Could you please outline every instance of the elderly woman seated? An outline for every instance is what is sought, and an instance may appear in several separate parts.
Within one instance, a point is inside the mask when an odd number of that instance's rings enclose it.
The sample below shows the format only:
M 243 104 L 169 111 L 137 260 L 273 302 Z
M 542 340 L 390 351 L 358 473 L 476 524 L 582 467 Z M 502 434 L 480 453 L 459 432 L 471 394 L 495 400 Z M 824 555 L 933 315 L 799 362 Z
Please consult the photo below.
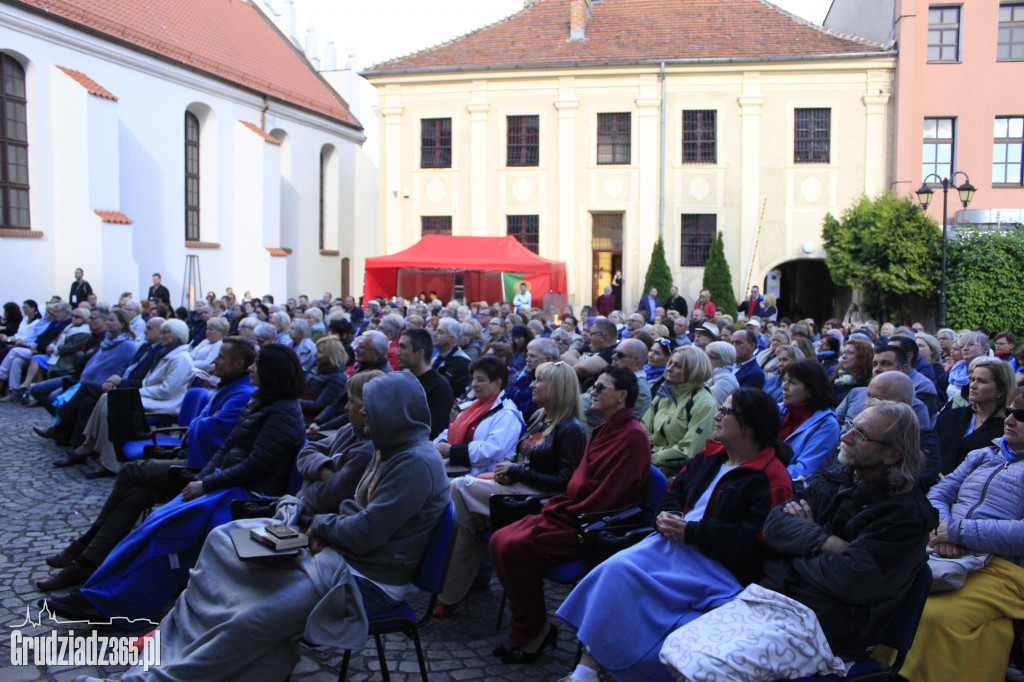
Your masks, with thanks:
M 719 405 L 723 404 L 726 398 L 740 386 L 732 368 L 736 361 L 736 354 L 734 346 L 730 343 L 723 341 L 712 341 L 703 348 L 712 366 L 712 375 L 706 385 L 712 392 Z
M 279 310 L 270 314 L 267 321 L 274 326 L 276 332 L 275 343 L 291 347 L 292 341 L 288 333 L 290 328 L 292 320 L 288 313 Z
M 793 495 L 791 481 L 775 449 L 780 422 L 777 408 L 763 391 L 747 388 L 734 391 L 715 415 L 713 437 L 702 451 L 689 460 L 662 500 L 656 522 L 657 534 L 599 564 L 573 591 L 557 613 L 564 621 L 578 628 L 578 638 L 590 649 L 581 664 L 594 672 L 600 664 L 620 680 L 671 679 L 657 658 L 664 638 L 673 630 L 696 617 L 701 611 L 731 598 L 742 584 L 750 583 L 761 576 L 761 563 L 769 554 L 760 539 L 763 523 L 770 510 Z
M 945 398 L 952 402 L 951 407 L 962 407 L 968 404 L 969 400 L 965 394 L 970 380 L 970 365 L 975 358 L 986 356 L 990 353 L 989 337 L 981 332 L 965 331 L 959 335 L 958 345 L 960 349 L 961 359 L 951 366 L 948 372 L 938 379 L 938 387 L 941 395 L 945 391 Z
M 205 338 L 191 350 L 191 359 L 196 370 L 207 372 L 212 370 L 211 366 L 219 351 L 222 341 L 228 334 L 230 323 L 226 318 L 218 317 L 213 317 L 206 322 L 206 331 Z
M 664 374 L 664 381 L 641 422 L 650 437 L 652 449 L 652 461 L 668 478 L 680 472 L 691 456 L 704 449 L 704 442 L 711 437 L 718 404 L 713 394 L 704 384 L 712 377 L 712 365 L 705 352 L 691 344 L 680 347 L 672 354 Z
M 490 523 L 489 501 L 492 494 L 516 494 L 563 493 L 583 455 L 586 439 L 581 422 L 581 406 L 579 384 L 574 371 L 564 363 L 545 362 L 539 365 L 532 383 L 533 402 L 540 408 L 519 441 L 514 456 L 499 462 L 495 467 L 493 478 L 487 475 L 458 477 L 451 482 L 451 495 L 455 504 L 458 532 L 447 579 L 433 615 L 441 618 L 451 616 L 457 605 L 467 599 L 469 590 L 478 568 L 480 552 L 483 546 L 478 536 Z
M 523 429 L 524 422 L 521 414 L 512 400 L 505 398 L 505 389 L 508 378 L 508 369 L 502 361 L 492 356 L 484 356 L 471 364 L 471 388 L 476 399 L 459 406 L 460 412 L 434 441 L 437 450 L 449 465 L 469 468 L 470 475 L 493 471 L 496 464 L 515 452 L 515 446 Z
M 300 403 L 306 422 L 321 424 L 340 413 L 346 397 L 346 383 L 348 378 L 344 371 L 347 361 L 347 356 L 340 340 L 333 336 L 321 338 L 316 344 L 314 365 L 308 375 L 306 394 Z
M 931 489 L 927 498 L 938 511 L 940 524 L 931 538 L 932 551 L 940 557 L 955 559 L 974 553 L 976 570 L 967 574 L 965 583 L 959 590 L 934 593 L 929 597 L 912 647 L 900 675 L 913 682 L 936 680 L 1003 680 L 1014 635 L 1013 621 L 1024 618 L 1024 569 L 1021 565 L 1024 549 L 1024 507 L 1021 503 L 1024 475 L 1024 394 L 1017 393 L 1005 411 L 1004 434 L 990 445 L 972 451 L 960 465 Z
M 194 372 L 188 348 L 188 327 L 183 321 L 174 319 L 163 322 L 160 327 L 160 346 L 157 357 L 138 390 L 142 405 L 148 414 L 176 415 Z M 114 475 L 122 466 L 116 456 L 113 444 L 108 439 L 108 405 L 109 393 L 104 393 L 98 400 L 86 425 L 84 432 L 85 442 L 74 450 L 74 457 L 95 457 L 93 470 L 85 473 L 87 477 Z
M 311 370 L 314 364 L 317 347 L 311 339 L 310 327 L 306 321 L 302 319 L 296 319 L 291 324 L 289 330 L 290 346 L 296 353 L 304 370 L 307 372 Z
M 627 368 L 612 366 L 600 373 L 591 390 L 593 397 L 591 408 L 601 413 L 606 420 L 596 427 L 587 445 L 581 462 L 569 481 L 566 493 L 551 498 L 540 513 L 525 518 L 496 531 L 491 538 L 490 547 L 495 569 L 506 592 L 511 613 L 511 632 L 506 643 L 492 651 L 505 664 L 533 662 L 547 648 L 557 645 L 557 629 L 548 621 L 542 574 L 544 569 L 579 558 L 578 519 L 580 514 L 618 508 L 641 501 L 650 473 L 650 442 L 633 411 L 638 393 L 637 376 Z

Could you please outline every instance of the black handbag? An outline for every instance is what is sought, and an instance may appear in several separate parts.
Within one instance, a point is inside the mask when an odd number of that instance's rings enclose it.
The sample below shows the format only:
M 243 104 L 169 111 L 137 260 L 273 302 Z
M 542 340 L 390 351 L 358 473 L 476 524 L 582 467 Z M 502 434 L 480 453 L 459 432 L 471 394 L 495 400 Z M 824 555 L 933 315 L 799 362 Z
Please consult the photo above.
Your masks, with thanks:
M 592 568 L 614 554 L 637 543 L 652 532 L 655 515 L 652 509 L 645 505 L 638 504 L 616 510 L 586 513 L 579 516 L 578 540 L 584 561 Z
M 550 496 L 541 495 L 509 494 L 495 494 L 490 496 L 489 501 L 490 526 L 492 530 L 497 530 L 533 514 L 540 513 L 544 503 Z

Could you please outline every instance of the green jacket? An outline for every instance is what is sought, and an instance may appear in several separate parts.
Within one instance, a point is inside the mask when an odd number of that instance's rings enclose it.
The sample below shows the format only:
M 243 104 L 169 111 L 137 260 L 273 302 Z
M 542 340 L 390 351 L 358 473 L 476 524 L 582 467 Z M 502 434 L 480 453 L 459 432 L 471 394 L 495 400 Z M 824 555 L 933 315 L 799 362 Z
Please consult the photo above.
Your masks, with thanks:
M 659 393 L 654 399 L 642 422 L 650 437 L 652 448 L 652 462 L 670 479 L 678 473 L 690 457 L 704 448 L 706 440 L 712 437 L 714 425 L 714 416 L 718 409 L 718 404 L 712 393 L 702 385 L 682 384 L 675 386 L 663 384 L 663 390 L 667 388 L 674 393 L 675 401 Z

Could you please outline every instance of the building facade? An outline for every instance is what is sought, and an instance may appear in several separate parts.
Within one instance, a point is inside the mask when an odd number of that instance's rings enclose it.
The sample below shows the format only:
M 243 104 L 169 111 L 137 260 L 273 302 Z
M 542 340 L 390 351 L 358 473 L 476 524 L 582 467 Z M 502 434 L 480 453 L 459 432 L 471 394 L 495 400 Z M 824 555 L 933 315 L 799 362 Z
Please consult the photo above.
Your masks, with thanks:
M 899 53 L 895 74 L 894 99 L 894 138 L 890 187 L 899 194 L 914 194 L 928 175 L 949 178 L 957 171 L 965 173 L 978 191 L 965 211 L 954 191 L 949 200 L 949 225 L 971 224 L 991 228 L 1024 223 L 1024 73 L 1024 2 L 969 0 L 962 2 L 930 2 L 926 0 L 871 0 L 875 6 L 866 11 L 861 0 L 834 0 L 825 25 L 885 42 L 892 41 Z M 937 196 L 928 213 L 938 220 L 942 218 L 941 196 Z M 961 185 L 966 179 L 958 174 L 953 185 Z
M 284 295 L 339 293 L 362 276 L 352 264 L 361 261 L 355 232 L 360 211 L 354 174 L 364 136 L 359 122 L 301 54 L 252 3 L 221 0 L 182 0 L 154 5 L 144 13 L 135 4 L 116 0 L 0 0 L 0 44 L 6 109 L 0 233 L 4 264 L 2 282 L 5 299 L 66 295 L 74 269 L 80 266 L 101 299 L 116 301 L 123 291 L 146 294 L 152 272 L 160 272 L 175 304 L 187 303 L 186 264 L 191 256 L 207 291 Z M 363 197 L 363 209 L 372 215 L 374 197 Z
M 364 75 L 379 89 L 381 253 L 398 252 L 428 233 L 514 236 L 544 257 L 567 261 L 571 302 L 586 305 L 622 270 L 624 307 L 636 307 L 655 240 L 662 234 L 675 281 L 690 301 L 698 294 L 709 244 L 718 230 L 723 234 L 738 296 L 752 284 L 778 290 L 783 311 L 794 306 L 830 316 L 836 304 L 823 263 L 821 224 L 826 212 L 838 213 L 861 195 L 886 189 L 894 54 L 878 43 L 827 32 L 758 0 L 652 3 L 635 0 L 539 0 L 501 22 L 436 47 L 372 67 Z

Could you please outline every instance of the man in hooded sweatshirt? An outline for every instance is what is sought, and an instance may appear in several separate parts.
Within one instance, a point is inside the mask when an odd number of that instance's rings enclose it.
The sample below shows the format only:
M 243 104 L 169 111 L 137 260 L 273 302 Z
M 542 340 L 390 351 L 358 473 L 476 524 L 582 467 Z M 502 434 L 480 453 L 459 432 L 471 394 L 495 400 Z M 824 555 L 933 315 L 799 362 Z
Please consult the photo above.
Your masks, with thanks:
M 368 431 L 376 451 L 357 487 L 354 499 L 343 500 L 335 513 L 314 514 L 309 525 L 310 547 L 293 556 L 246 562 L 238 558 L 229 534 L 232 529 L 260 528 L 272 522 L 268 519 L 247 519 L 228 523 L 210 532 L 187 587 L 158 628 L 161 664 L 146 671 L 139 665 L 129 670 L 121 680 L 158 680 L 285 679 L 299 660 L 299 637 L 311 643 L 361 650 L 368 632 L 367 616 L 393 608 L 408 593 L 414 574 L 449 503 L 449 483 L 441 460 L 429 439 L 430 416 L 424 391 L 415 376 L 403 372 L 378 377 L 365 385 L 363 399 Z M 295 497 L 284 497 L 277 507 L 276 522 L 294 523 L 304 504 Z

